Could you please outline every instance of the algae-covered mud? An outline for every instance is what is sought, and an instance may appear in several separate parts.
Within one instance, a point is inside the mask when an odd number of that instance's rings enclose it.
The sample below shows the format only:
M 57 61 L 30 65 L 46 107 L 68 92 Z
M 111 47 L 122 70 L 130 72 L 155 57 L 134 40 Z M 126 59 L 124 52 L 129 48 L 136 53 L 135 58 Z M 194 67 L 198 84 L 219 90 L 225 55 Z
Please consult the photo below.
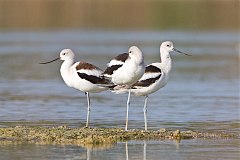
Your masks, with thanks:
M 53 127 L 39 127 L 19 126 L 8 128 L 0 128 L 0 141 L 17 142 L 45 143 L 66 144 L 73 144 L 77 145 L 90 144 L 110 144 L 123 141 L 136 140 L 162 140 L 169 139 L 173 140 L 190 139 L 202 138 L 207 139 L 213 139 L 236 138 L 238 135 L 223 133 L 204 133 L 191 131 L 169 130 L 163 128 L 158 130 L 145 131 L 143 130 L 132 130 L 126 131 L 122 129 L 116 128 L 70 128 L 65 126 Z

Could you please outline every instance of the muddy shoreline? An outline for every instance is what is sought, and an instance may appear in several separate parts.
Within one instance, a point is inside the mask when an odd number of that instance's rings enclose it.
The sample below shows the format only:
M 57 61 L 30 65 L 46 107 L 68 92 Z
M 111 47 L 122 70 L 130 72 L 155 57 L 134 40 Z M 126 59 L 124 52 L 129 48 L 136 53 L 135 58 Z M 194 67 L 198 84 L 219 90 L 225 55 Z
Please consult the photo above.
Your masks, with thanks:
M 126 131 L 122 129 L 118 128 L 73 128 L 65 126 L 52 127 L 26 126 L 18 126 L 12 127 L 0 128 L 0 141 L 4 142 L 24 142 L 39 143 L 70 144 L 80 145 L 85 144 L 113 144 L 119 142 L 133 140 L 163 140 L 168 139 L 172 140 L 195 139 L 217 139 L 236 138 L 239 136 L 223 132 L 197 132 L 189 130 L 189 131 L 174 130 L 170 130 L 163 128 L 156 130 L 151 130 L 147 131 L 141 130 L 132 130 Z

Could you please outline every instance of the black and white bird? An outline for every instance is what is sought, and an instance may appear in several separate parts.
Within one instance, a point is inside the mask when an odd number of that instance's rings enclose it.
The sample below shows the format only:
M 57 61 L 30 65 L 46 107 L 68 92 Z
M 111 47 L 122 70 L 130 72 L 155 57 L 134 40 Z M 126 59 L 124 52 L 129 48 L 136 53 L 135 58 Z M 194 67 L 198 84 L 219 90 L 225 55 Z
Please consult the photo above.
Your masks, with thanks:
M 101 69 L 92 64 L 83 61 L 77 62 L 75 62 L 75 55 L 73 51 L 69 49 L 63 49 L 60 53 L 60 57 L 48 62 L 40 63 L 41 64 L 45 64 L 53 62 L 57 60 L 62 60 L 64 61 L 61 66 L 60 71 L 62 77 L 64 81 L 68 86 L 79 90 L 86 93 L 88 106 L 87 111 L 87 116 L 86 127 L 90 126 L 89 125 L 90 111 L 90 98 L 89 93 L 95 93 L 103 91 L 108 89 L 107 87 L 101 86 L 97 84 L 102 84 L 109 83 L 109 81 L 99 76 L 104 72 Z
M 136 83 L 143 75 L 145 70 L 144 57 L 142 52 L 138 47 L 134 46 L 133 46 L 129 48 L 128 53 L 124 53 L 117 56 L 109 62 L 107 66 L 108 66 L 102 75 L 102 77 L 109 79 L 113 83 L 116 85 L 121 86 L 125 86 L 128 90 L 127 111 L 126 109 L 126 121 L 125 130 L 127 130 L 128 126 L 128 113 L 130 102 L 130 97 L 131 89 L 132 85 Z
M 172 66 L 172 60 L 170 56 L 170 52 L 173 51 L 187 55 L 191 56 L 178 50 L 173 47 L 173 43 L 169 41 L 166 41 L 161 44 L 160 48 L 160 52 L 161 62 L 152 63 L 146 66 L 145 72 L 143 76 L 136 83 L 132 85 L 131 90 L 130 89 L 132 95 L 139 96 L 145 96 L 145 101 L 143 110 L 144 114 L 145 129 L 147 132 L 147 104 L 148 96 L 153 93 L 157 91 L 161 88 L 165 86 L 167 83 L 169 78 L 169 74 L 171 70 Z M 118 94 L 122 93 L 126 93 L 129 89 L 124 87 L 126 86 L 117 86 L 112 89 L 113 91 L 114 92 Z

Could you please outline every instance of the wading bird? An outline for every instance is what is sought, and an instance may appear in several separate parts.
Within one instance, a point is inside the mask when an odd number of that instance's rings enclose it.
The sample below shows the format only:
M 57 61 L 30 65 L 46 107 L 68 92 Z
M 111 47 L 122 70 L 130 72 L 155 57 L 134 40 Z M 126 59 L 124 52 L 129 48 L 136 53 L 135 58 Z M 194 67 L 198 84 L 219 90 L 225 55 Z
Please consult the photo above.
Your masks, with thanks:
M 126 111 L 126 121 L 125 130 L 127 130 L 128 126 L 128 113 L 130 102 L 130 97 L 131 89 L 132 85 L 136 83 L 143 75 L 145 70 L 144 57 L 142 51 L 138 48 L 139 47 L 133 46 L 129 48 L 128 53 L 124 53 L 119 55 L 113 59 L 108 63 L 108 66 L 102 75 L 102 77 L 103 77 L 110 80 L 110 81 L 116 85 L 121 86 L 125 86 L 128 90 L 127 108 Z
M 160 48 L 160 52 L 161 62 L 152 63 L 146 66 L 145 72 L 143 76 L 136 83 L 132 85 L 131 90 L 130 89 L 132 95 L 139 96 L 145 96 L 144 108 L 143 109 L 144 115 L 145 129 L 147 132 L 147 106 L 148 96 L 153 93 L 157 91 L 161 88 L 165 86 L 167 83 L 169 78 L 169 74 L 171 70 L 172 66 L 172 60 L 170 56 L 170 52 L 173 51 L 184 54 L 190 56 L 192 55 L 190 55 L 182 52 L 173 47 L 173 43 L 169 41 L 166 41 L 161 44 Z M 113 92 L 118 93 L 126 93 L 129 89 L 124 86 L 116 86 L 112 88 Z
M 60 57 L 48 62 L 40 63 L 41 64 L 45 64 L 53 62 L 57 60 L 63 60 L 60 70 L 61 75 L 64 81 L 68 86 L 79 90 L 86 93 L 87 99 L 88 108 L 87 109 L 87 116 L 86 127 L 90 126 L 89 125 L 90 111 L 90 98 L 89 93 L 95 93 L 103 91 L 108 89 L 107 87 L 101 86 L 97 84 L 102 84 L 109 83 L 109 81 L 100 76 L 103 72 L 103 71 L 94 65 L 91 64 L 83 61 L 77 62 L 73 61 L 75 60 L 75 55 L 73 51 L 69 49 L 63 49 L 60 53 Z

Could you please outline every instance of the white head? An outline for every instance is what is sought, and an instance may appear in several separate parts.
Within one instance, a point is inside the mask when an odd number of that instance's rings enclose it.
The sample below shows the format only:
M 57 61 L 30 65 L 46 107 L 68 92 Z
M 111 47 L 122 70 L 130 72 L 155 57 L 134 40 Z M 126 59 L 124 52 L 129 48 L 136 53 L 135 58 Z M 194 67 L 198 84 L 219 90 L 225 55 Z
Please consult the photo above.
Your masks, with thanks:
M 160 47 L 161 50 L 167 52 L 175 51 L 174 50 L 173 43 L 170 41 L 166 41 L 162 43 Z
M 160 52 L 163 53 L 168 53 L 172 51 L 178 52 L 179 53 L 184 54 L 188 56 L 192 56 L 189 54 L 187 54 L 180 51 L 175 48 L 174 49 L 173 42 L 169 41 L 166 41 L 162 43 L 160 47 Z
M 75 55 L 71 49 L 63 49 L 60 53 L 60 60 L 64 60 L 62 61 L 69 60 L 74 60 L 75 56 Z
M 135 46 L 131 46 L 128 51 L 130 58 L 134 58 L 137 62 L 142 63 L 144 61 L 144 57 L 142 52 L 139 48 Z
M 55 61 L 59 60 L 59 59 L 64 61 L 67 60 L 71 62 L 75 61 L 74 60 L 75 55 L 74 54 L 70 49 L 63 49 L 60 53 L 60 57 L 57 58 L 53 60 L 47 62 L 43 62 L 39 64 L 46 64 L 51 63 Z

